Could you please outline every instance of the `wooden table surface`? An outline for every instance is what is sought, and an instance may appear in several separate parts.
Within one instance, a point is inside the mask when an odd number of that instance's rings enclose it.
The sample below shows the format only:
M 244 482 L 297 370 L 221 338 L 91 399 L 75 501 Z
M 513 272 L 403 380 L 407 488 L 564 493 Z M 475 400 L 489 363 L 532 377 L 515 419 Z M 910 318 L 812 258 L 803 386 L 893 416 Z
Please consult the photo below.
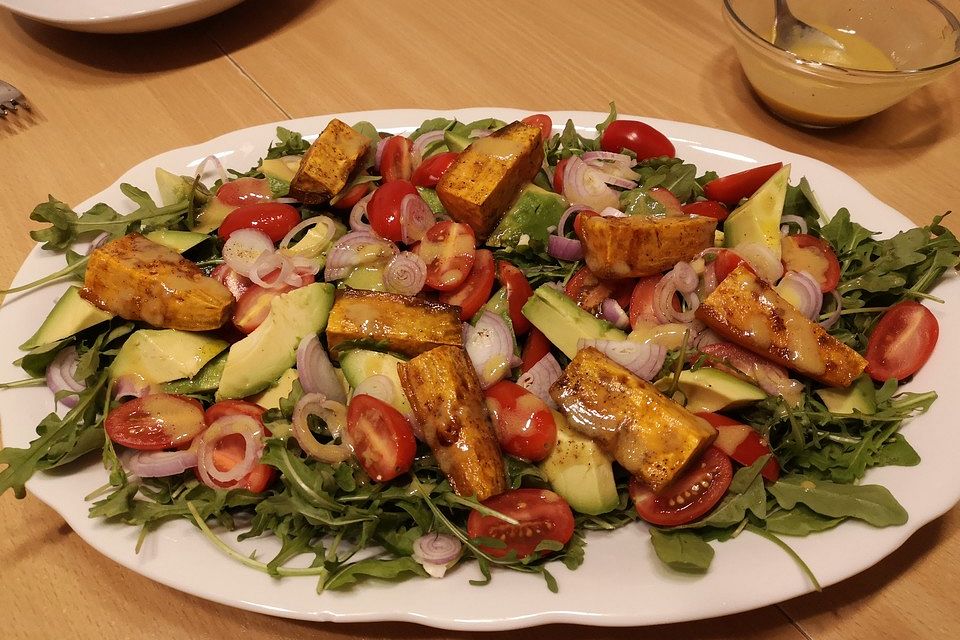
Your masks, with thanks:
M 237 8 L 194 25 L 149 35 L 105 36 L 72 33 L 26 21 L 0 10 L 0 77 L 21 88 L 35 107 L 33 115 L 0 123 L 0 206 L 5 242 L 0 258 L 0 284 L 9 282 L 30 247 L 28 211 L 51 192 L 73 204 L 101 191 L 132 165 L 171 148 L 194 144 L 234 129 L 287 118 L 354 110 L 400 107 L 445 108 L 482 105 L 513 106 L 534 112 L 553 109 L 603 110 L 613 98 L 622 112 L 678 120 L 739 132 L 827 162 L 852 175 L 883 200 L 918 222 L 958 205 L 956 178 L 960 165 L 960 75 L 926 88 L 879 116 L 845 129 L 822 133 L 798 130 L 773 119 L 751 96 L 720 18 L 720 3 L 708 0 L 586 3 L 489 0 L 485 2 L 349 2 L 345 0 L 249 0 Z M 31 497 L 19 502 L 8 493 L 0 498 L 0 635 L 6 638 L 457 638 L 470 636 L 404 624 L 311 624 L 277 619 L 216 605 L 160 586 L 107 560 L 82 542 L 57 514 Z M 739 638 L 836 640 L 859 637 L 932 640 L 960 636 L 960 510 L 955 509 L 921 530 L 881 564 L 826 591 L 741 615 L 693 623 L 645 629 L 608 629 L 550 626 L 511 633 L 516 638 Z

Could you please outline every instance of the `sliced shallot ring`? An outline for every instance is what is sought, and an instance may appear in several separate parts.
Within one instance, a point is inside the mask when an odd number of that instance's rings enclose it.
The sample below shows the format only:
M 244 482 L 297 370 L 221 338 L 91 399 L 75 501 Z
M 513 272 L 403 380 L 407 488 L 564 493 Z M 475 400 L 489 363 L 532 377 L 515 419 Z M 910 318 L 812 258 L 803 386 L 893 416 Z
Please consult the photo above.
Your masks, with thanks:
M 198 468 L 202 480 L 211 487 L 235 483 L 248 475 L 259 461 L 263 450 L 263 431 L 261 423 L 251 416 L 243 414 L 233 414 L 224 416 L 214 421 L 198 438 L 199 445 L 197 451 L 199 463 Z M 218 442 L 231 435 L 241 435 L 245 440 L 244 458 L 228 470 L 222 471 L 215 466 L 214 457 Z
M 431 209 L 419 194 L 412 193 L 405 195 L 401 201 L 399 220 L 401 229 L 401 241 L 408 245 L 420 241 L 428 230 L 436 223 L 436 217 Z
M 137 451 L 125 461 L 125 466 L 134 474 L 142 478 L 157 477 L 166 477 L 182 473 L 187 470 L 198 466 L 199 461 L 197 451 L 192 449 L 173 451 Z
M 342 425 L 345 421 L 346 409 L 343 404 L 328 400 L 320 393 L 308 393 L 301 397 L 294 409 L 292 420 L 293 427 L 292 431 L 295 438 L 306 454 L 315 459 L 328 464 L 338 464 L 346 460 L 352 455 L 350 449 L 345 445 L 321 444 L 309 428 L 308 419 L 309 415 L 316 415 L 325 421 L 331 433 L 346 433 Z M 339 421 L 339 425 L 331 425 L 331 422 Z
M 562 369 L 553 354 L 547 353 L 526 372 L 521 375 L 517 382 L 520 386 L 528 390 L 543 401 L 554 410 L 558 407 L 548 391 L 550 387 L 562 374 Z
M 317 393 L 321 394 L 327 399 L 342 403 L 346 403 L 346 394 L 333 366 L 317 334 L 311 333 L 302 339 L 296 351 L 296 361 L 299 379 L 301 386 L 306 393 Z
M 274 243 L 267 234 L 255 229 L 246 228 L 235 230 L 224 243 L 222 253 L 225 263 L 238 274 L 249 277 L 251 269 L 260 257 L 265 253 L 274 253 Z
M 330 217 L 319 215 L 304 220 L 298 224 L 286 234 L 279 244 L 280 249 L 287 248 L 294 237 L 302 231 L 310 227 L 317 226 L 322 224 L 327 232 L 326 237 L 331 239 L 336 232 L 336 227 L 334 222 Z
M 290 275 L 295 275 L 292 263 L 278 252 L 267 254 L 262 254 L 250 269 L 249 278 L 255 284 L 266 289 L 278 289 L 289 285 Z M 279 271 L 271 280 L 265 280 L 264 277 Z M 298 282 L 302 281 L 298 277 Z

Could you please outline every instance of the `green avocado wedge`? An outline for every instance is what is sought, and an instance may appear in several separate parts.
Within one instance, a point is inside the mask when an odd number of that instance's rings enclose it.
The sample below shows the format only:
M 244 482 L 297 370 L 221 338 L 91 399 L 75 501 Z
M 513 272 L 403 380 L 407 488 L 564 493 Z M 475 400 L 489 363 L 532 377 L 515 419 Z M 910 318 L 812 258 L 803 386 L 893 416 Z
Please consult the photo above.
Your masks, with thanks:
M 81 297 L 79 287 L 70 286 L 60 298 L 34 335 L 18 347 L 22 350 L 28 351 L 45 344 L 53 343 L 76 334 L 83 330 L 109 320 L 114 317 L 111 313 L 101 310 Z
M 296 351 L 303 337 L 324 331 L 334 297 L 334 287 L 326 283 L 314 283 L 280 295 L 271 302 L 271 309 L 265 320 L 249 335 L 231 346 L 219 388 L 216 395 L 217 400 L 247 397 L 271 387 L 296 361 Z

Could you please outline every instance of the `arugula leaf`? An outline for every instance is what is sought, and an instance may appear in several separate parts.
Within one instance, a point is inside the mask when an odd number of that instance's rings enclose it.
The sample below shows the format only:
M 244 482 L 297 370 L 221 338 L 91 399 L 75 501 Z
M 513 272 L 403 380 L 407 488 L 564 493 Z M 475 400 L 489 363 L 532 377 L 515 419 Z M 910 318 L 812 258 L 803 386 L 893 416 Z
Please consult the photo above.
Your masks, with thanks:
M 346 565 L 327 580 L 324 584 L 324 588 L 330 590 L 338 590 L 351 586 L 363 578 L 375 578 L 383 580 L 396 580 L 404 576 L 411 577 L 415 575 L 423 577 L 429 576 L 421 565 L 410 557 L 401 557 L 388 560 L 374 558 L 360 561 Z
M 278 125 L 276 132 L 276 137 L 280 144 L 275 144 L 271 143 L 266 155 L 266 159 L 274 159 L 292 155 L 302 155 L 309 149 L 310 143 L 304 140 L 301 133 L 292 131 Z
M 830 517 L 821 515 L 802 504 L 797 504 L 794 508 L 787 510 L 779 510 L 765 518 L 765 527 L 767 531 L 778 534 L 802 537 L 812 533 L 824 531 L 835 527 L 848 518 L 842 517 Z
M 667 189 L 682 202 L 686 202 L 692 199 L 703 195 L 703 191 L 697 179 L 697 169 L 695 165 L 686 163 L 678 158 L 659 157 L 642 161 L 635 170 L 640 176 L 640 186 L 647 191 L 656 187 Z
M 874 526 L 881 527 L 905 524 L 908 518 L 906 511 L 885 487 L 878 485 L 860 485 L 838 484 L 821 480 L 812 480 L 804 476 L 793 475 L 783 477 L 768 488 L 783 509 L 792 509 L 798 504 L 805 505 L 817 513 L 831 517 L 851 517 L 863 520 Z
M 658 558 L 671 568 L 679 572 L 701 574 L 707 572 L 715 553 L 712 546 L 695 533 L 685 531 L 663 530 L 650 527 L 651 542 Z

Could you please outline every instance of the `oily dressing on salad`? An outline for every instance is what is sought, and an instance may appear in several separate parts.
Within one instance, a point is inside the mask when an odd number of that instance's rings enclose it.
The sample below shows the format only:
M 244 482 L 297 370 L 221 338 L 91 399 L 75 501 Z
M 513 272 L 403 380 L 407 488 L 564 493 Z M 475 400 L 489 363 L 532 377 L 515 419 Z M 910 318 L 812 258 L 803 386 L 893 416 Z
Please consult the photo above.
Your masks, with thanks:
M 677 572 L 707 572 L 717 543 L 750 531 L 784 548 L 815 579 L 789 547 L 789 537 L 815 534 L 854 519 L 879 527 L 902 525 L 909 515 L 885 487 L 859 483 L 871 466 L 919 464 L 919 457 L 899 431 L 905 420 L 929 409 L 937 394 L 897 391 L 933 353 L 939 332 L 930 291 L 944 272 L 958 264 L 960 243 L 939 221 L 881 240 L 843 209 L 827 217 L 806 180 L 779 163 L 723 176 L 683 162 L 666 136 L 643 122 L 618 118 L 613 107 L 593 138 L 581 135 L 570 121 L 558 134 L 543 113 L 516 122 L 431 119 L 407 135 L 383 135 L 371 123 L 331 120 L 312 144 L 283 127 L 259 164 L 245 173 L 226 172 L 212 156 L 192 177 L 156 170 L 161 203 L 131 184 L 120 187 L 138 208 L 125 216 L 102 204 L 80 213 L 51 197 L 30 215 L 47 226 L 31 234 L 46 249 L 64 253 L 68 266 L 45 280 L 75 280 L 22 350 L 26 379 L 2 387 L 47 384 L 61 410 L 44 418 L 29 449 L 0 449 L 0 489 L 21 496 L 32 473 L 100 454 L 110 482 L 90 494 L 90 515 L 141 528 L 144 535 L 168 519 L 186 518 L 231 558 L 274 576 L 314 576 L 319 591 L 415 576 L 456 579 L 456 566 L 476 562 L 486 584 L 498 568 L 540 574 L 553 591 L 552 561 L 574 570 L 584 561 L 588 531 L 647 526 L 656 556 Z M 274 558 L 245 557 L 214 533 L 235 528 L 240 539 L 276 536 L 281 550 Z M 213 184 L 202 181 L 207 166 L 221 174 Z

